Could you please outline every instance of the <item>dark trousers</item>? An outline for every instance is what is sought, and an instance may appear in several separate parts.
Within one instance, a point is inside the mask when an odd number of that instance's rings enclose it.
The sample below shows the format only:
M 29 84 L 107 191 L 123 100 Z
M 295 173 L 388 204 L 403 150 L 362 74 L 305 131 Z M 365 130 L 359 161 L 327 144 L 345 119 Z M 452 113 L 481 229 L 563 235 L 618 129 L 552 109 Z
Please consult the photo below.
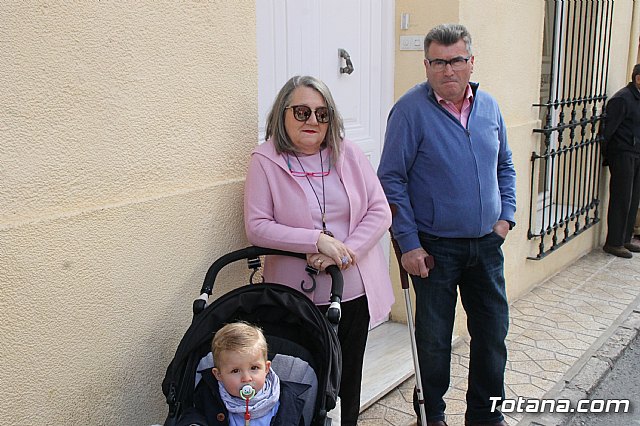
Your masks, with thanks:
M 504 419 L 500 411 L 491 412 L 491 397 L 504 398 L 504 373 L 507 357 L 505 341 L 508 329 L 508 309 L 503 268 L 502 237 L 494 232 L 480 238 L 443 238 L 420 234 L 421 243 L 427 252 L 434 256 L 435 266 L 426 278 L 411 276 L 416 294 L 416 338 L 427 417 L 428 421 L 445 420 L 445 403 L 443 397 L 450 384 L 451 341 L 458 293 L 459 288 L 462 303 L 467 315 L 467 327 L 471 338 L 468 380 L 466 420 L 471 422 L 494 423 Z
M 630 153 L 610 153 L 607 158 L 611 175 L 609 193 L 609 201 L 607 221 L 608 228 L 606 241 L 607 245 L 618 247 L 630 242 L 632 237 L 640 199 L 640 158 Z
M 339 392 L 341 412 L 341 426 L 356 425 L 359 414 L 363 363 L 370 317 L 368 309 L 368 304 L 366 296 L 361 297 L 341 303 L 342 313 L 338 331 L 338 336 L 341 347 L 342 357 L 342 372 Z M 326 312 L 328 305 L 320 307 L 321 311 Z

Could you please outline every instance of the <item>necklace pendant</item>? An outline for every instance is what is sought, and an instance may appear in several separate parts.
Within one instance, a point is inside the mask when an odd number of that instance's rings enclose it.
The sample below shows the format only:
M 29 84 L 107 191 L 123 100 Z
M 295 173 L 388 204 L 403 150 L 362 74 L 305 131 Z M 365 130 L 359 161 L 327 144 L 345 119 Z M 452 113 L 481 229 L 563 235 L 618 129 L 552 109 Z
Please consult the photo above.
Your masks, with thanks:
M 322 233 L 323 233 L 333 238 L 334 236 L 334 234 L 326 228 L 325 212 L 322 212 L 321 218 L 322 222 Z

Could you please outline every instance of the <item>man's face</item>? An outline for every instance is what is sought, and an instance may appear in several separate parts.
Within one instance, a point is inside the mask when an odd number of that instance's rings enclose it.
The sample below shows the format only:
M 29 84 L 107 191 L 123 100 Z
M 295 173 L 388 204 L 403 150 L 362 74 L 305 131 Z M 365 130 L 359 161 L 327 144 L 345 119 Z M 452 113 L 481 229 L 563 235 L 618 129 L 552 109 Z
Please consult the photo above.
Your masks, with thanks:
M 640 75 L 636 75 L 634 81 L 635 84 L 638 89 L 640 90 Z
M 427 79 L 436 93 L 445 100 L 456 103 L 461 102 L 473 71 L 474 56 L 469 59 L 461 70 L 454 70 L 450 64 L 447 64 L 443 70 L 437 72 L 429 62 L 438 59 L 448 61 L 457 57 L 467 58 L 469 55 L 466 48 L 465 42 L 461 39 L 457 43 L 447 46 L 436 42 L 432 42 L 427 53 L 427 58 L 424 62 L 425 66 Z

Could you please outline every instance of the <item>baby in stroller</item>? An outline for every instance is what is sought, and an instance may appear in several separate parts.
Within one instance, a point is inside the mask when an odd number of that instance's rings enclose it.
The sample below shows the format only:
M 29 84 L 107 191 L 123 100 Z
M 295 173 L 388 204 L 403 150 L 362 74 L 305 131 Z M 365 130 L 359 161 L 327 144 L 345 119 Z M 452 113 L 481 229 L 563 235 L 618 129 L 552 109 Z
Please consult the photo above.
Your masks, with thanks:
M 265 380 L 269 377 L 268 370 L 274 370 L 280 380 L 281 395 L 277 415 L 271 418 L 273 424 L 316 426 L 327 426 L 332 424 L 327 412 L 335 407 L 339 389 L 342 360 L 336 329 L 340 318 L 340 304 L 343 286 L 342 274 L 336 266 L 326 268 L 332 279 L 330 315 L 325 316 L 310 299 L 299 291 L 280 284 L 262 282 L 253 284 L 253 277 L 261 265 L 260 257 L 271 254 L 304 258 L 306 255 L 256 247 L 248 247 L 227 254 L 216 260 L 208 270 L 199 297 L 194 301 L 192 322 L 182 339 L 167 370 L 161 386 L 170 410 L 163 426 L 233 424 L 220 396 L 220 387 L 232 394 L 238 389 L 238 384 L 226 388 L 218 384 L 223 375 L 218 378 L 214 375 L 212 341 L 227 324 L 242 322 L 259 326 L 268 346 L 268 358 L 271 362 L 270 367 L 263 356 Z M 253 270 L 248 284 L 237 288 L 207 304 L 219 271 L 227 265 L 246 258 L 248 269 Z M 302 387 L 286 385 L 304 400 L 300 424 L 296 421 L 280 420 L 285 411 L 294 410 L 296 406 L 285 400 L 283 390 L 285 381 Z M 225 356 L 218 356 L 216 368 L 223 374 L 225 367 Z M 251 425 L 259 425 L 252 412 Z M 242 346 L 253 347 L 253 341 Z M 206 399 L 195 401 L 205 394 Z
M 224 326 L 216 333 L 211 346 L 215 368 L 200 370 L 201 378 L 194 392 L 194 407 L 187 409 L 177 424 L 186 426 L 225 424 L 243 426 L 248 420 L 251 425 L 305 425 L 302 415 L 305 402 L 301 395 L 307 391 L 309 385 L 282 381 L 271 367 L 271 363 L 268 359 L 267 341 L 259 327 L 243 322 L 236 322 Z

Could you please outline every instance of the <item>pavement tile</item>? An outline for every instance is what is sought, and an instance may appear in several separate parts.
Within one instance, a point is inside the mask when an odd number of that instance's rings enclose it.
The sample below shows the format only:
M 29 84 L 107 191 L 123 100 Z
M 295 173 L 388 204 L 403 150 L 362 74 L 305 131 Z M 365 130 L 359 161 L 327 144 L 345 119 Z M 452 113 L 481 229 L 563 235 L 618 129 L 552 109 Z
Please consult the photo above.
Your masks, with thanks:
M 522 350 L 514 350 L 509 346 L 511 345 L 507 345 L 508 349 L 508 362 L 516 362 L 531 361 L 532 359 L 527 353 L 526 351 Z
M 590 344 L 580 340 L 576 338 L 571 338 L 573 339 L 557 339 L 557 342 L 570 349 L 577 349 L 582 350 L 584 351 L 590 347 Z
M 466 402 L 464 398 L 464 393 L 463 395 L 463 399 L 447 399 L 447 403 L 446 412 L 451 413 L 464 413 L 466 409 Z
M 531 328 L 550 327 L 557 327 L 557 322 L 545 317 L 526 317 L 522 316 L 524 317 L 513 318 L 513 323 L 517 324 L 523 327 Z
M 536 340 L 544 340 L 549 339 L 553 337 L 550 332 L 551 330 L 548 328 L 544 330 L 540 330 L 530 329 L 526 330 L 520 335 Z M 573 338 L 574 336 L 572 333 L 571 336 L 566 336 Z
M 463 426 L 464 424 L 464 414 L 447 414 L 446 419 L 447 424 L 450 426 Z
M 415 414 L 411 414 L 395 409 L 390 409 L 386 411 L 384 419 L 387 422 L 392 425 L 405 425 L 416 419 Z
M 522 396 L 528 398 L 541 398 L 547 390 L 540 387 L 530 383 L 528 384 L 510 384 L 510 386 L 517 395 Z
M 561 354 L 555 354 L 554 360 L 555 359 L 568 365 L 573 365 L 577 360 L 577 358 L 573 356 L 569 355 Z
M 538 386 L 542 387 L 545 389 L 549 389 L 558 381 L 564 376 L 564 372 L 540 371 L 531 374 L 531 383 Z
M 514 335 L 518 335 L 525 331 L 527 329 L 524 327 L 520 326 L 513 323 L 510 323 L 509 328 L 509 334 Z
M 531 384 L 531 375 L 512 370 L 507 370 L 509 371 L 505 371 L 505 382 L 512 386 L 520 384 Z
M 516 392 L 512 390 L 508 384 L 505 384 L 505 397 L 511 399 L 516 399 L 518 395 L 517 394 Z
M 586 329 L 582 329 L 578 332 L 576 332 L 576 338 L 586 342 L 592 342 L 604 332 L 607 329 L 601 325 L 597 325 L 597 327 Z
M 539 360 L 535 362 L 541 367 L 542 371 L 559 373 L 563 373 L 567 371 L 567 366 L 573 363 L 568 363 L 557 360 Z
M 371 407 L 364 411 L 359 415 L 359 424 L 361 420 L 373 419 L 383 419 L 387 408 L 380 404 L 373 404 Z
M 509 362 L 510 366 L 510 370 L 516 372 L 530 375 L 534 374 L 543 370 L 541 366 L 535 362 L 531 360 L 525 361 L 519 362 L 515 361 Z
M 518 421 L 520 420 L 521 416 L 517 416 L 517 417 L 507 414 L 503 414 L 508 425 L 517 425 Z M 518 413 L 514 413 L 512 414 L 516 414 Z
M 557 359 L 557 352 L 551 350 L 547 350 L 543 348 L 532 348 L 527 350 L 527 354 L 531 359 L 536 361 L 545 360 L 553 360 Z M 560 353 L 562 355 L 566 355 L 568 354 Z
M 575 356 L 577 359 L 582 355 L 583 351 L 578 349 L 574 349 L 566 347 L 562 342 L 554 340 L 547 340 L 543 341 L 538 341 L 537 346 L 541 349 L 553 352 L 558 353 Z
M 380 404 L 388 408 L 396 408 L 404 405 L 408 403 L 404 396 L 397 389 L 386 395 L 381 401 L 380 399 Z

